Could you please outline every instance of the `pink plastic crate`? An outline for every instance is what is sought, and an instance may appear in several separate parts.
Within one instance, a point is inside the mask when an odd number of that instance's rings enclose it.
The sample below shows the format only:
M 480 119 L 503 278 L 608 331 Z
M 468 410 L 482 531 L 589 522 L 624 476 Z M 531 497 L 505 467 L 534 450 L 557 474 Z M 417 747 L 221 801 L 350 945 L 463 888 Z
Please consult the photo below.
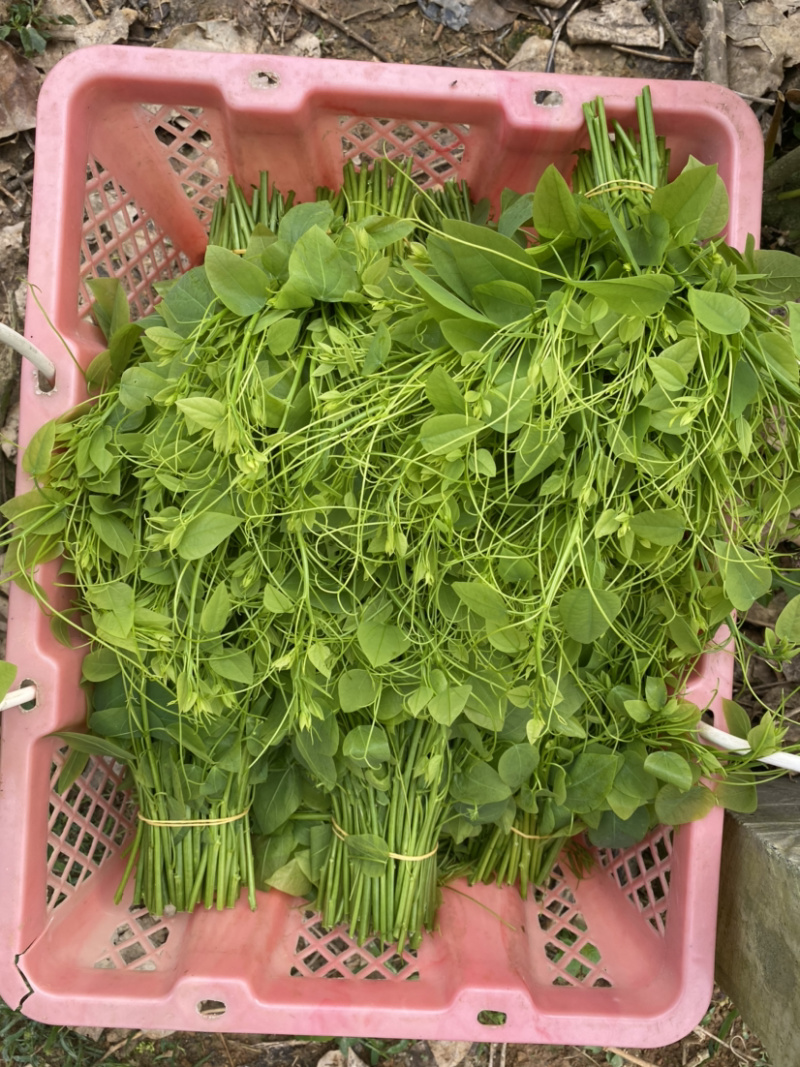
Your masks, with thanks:
M 513 888 L 444 889 L 439 930 L 403 959 L 373 942 L 358 947 L 341 929 L 324 931 L 309 906 L 275 892 L 259 896 L 259 908 L 159 918 L 112 901 L 135 811 L 120 787 L 121 767 L 97 760 L 64 797 L 53 790 L 63 752 L 50 732 L 82 724 L 85 704 L 78 684 L 81 654 L 58 646 L 32 597 L 12 590 L 7 656 L 38 689 L 36 707 L 4 712 L 0 757 L 0 996 L 34 1018 L 54 1023 L 288 1033 L 658 1046 L 684 1035 L 703 1014 L 711 994 L 722 812 L 675 832 L 660 830 L 628 852 L 598 851 L 593 872 L 580 882 L 560 866 L 548 886 L 524 903 Z M 42 424 L 84 398 L 82 381 L 56 332 L 84 365 L 102 345 L 88 318 L 87 278 L 106 273 L 122 278 L 138 315 L 154 302 L 153 283 L 201 262 L 211 210 L 229 174 L 248 184 L 266 167 L 282 189 L 311 197 L 317 184 L 336 184 L 344 160 L 413 156 L 416 177 L 426 184 L 463 176 L 478 195 L 497 200 L 504 185 L 528 190 L 551 161 L 569 174 L 575 149 L 585 143 L 580 105 L 601 92 L 610 115 L 632 125 L 638 81 L 570 77 L 115 48 L 83 49 L 60 64 L 47 80 L 40 98 L 30 275 L 37 299 L 30 299 L 26 332 L 57 364 L 56 389 L 43 393 L 29 370 L 22 378 L 21 444 Z M 733 204 L 728 239 L 738 244 L 759 227 L 762 146 L 758 124 L 738 97 L 713 85 L 661 82 L 652 85 L 658 131 L 668 137 L 676 171 L 691 155 L 719 164 Z M 719 712 L 719 699 L 731 690 L 732 658 L 720 651 L 706 656 L 688 695 Z M 56 565 L 49 565 L 41 580 L 52 590 Z

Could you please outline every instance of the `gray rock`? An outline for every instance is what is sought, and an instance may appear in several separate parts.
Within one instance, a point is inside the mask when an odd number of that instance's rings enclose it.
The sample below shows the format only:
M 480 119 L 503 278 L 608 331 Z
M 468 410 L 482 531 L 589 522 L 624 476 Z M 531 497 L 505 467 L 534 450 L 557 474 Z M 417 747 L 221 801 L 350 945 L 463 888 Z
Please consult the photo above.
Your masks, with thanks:
M 717 980 L 767 1049 L 773 1067 L 796 1067 L 800 1060 L 800 1029 L 796 1026 L 800 1013 L 800 848 L 800 781 L 784 778 L 760 786 L 758 811 L 750 815 L 726 814 L 717 936 Z

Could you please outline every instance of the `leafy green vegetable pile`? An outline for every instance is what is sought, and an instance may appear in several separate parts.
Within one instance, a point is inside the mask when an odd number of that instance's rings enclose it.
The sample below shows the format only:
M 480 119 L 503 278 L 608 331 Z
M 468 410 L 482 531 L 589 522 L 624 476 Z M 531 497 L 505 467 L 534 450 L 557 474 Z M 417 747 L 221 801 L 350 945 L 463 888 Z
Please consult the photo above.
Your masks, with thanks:
M 716 754 L 696 738 L 701 711 L 679 693 L 720 626 L 769 593 L 800 496 L 798 419 L 800 323 L 797 261 L 778 252 L 735 251 L 717 236 L 727 219 L 727 196 L 715 168 L 691 160 L 671 184 L 646 93 L 639 102 L 640 135 L 607 125 L 600 100 L 585 109 L 592 150 L 579 153 L 573 188 L 550 166 L 531 195 L 505 192 L 495 221 L 462 184 L 422 193 L 404 169 L 382 161 L 344 175 L 343 188 L 294 207 L 263 178 L 250 203 L 232 181 L 215 214 L 205 265 L 158 289 L 164 299 L 146 319 L 131 324 L 123 288 L 110 278 L 94 282 L 95 314 L 109 344 L 86 371 L 93 399 L 37 432 L 22 461 L 36 487 L 5 506 L 10 573 L 48 605 L 33 572 L 55 556 L 76 597 L 71 612 L 49 611 L 62 641 L 87 641 L 88 733 L 64 733 L 72 748 L 60 787 L 81 773 L 87 754 L 113 757 L 128 766 L 142 815 L 124 880 L 135 870 L 135 898 L 153 911 L 234 905 L 242 890 L 271 887 L 315 899 L 327 925 L 348 921 L 354 934 L 414 945 L 434 922 L 441 883 L 459 875 L 528 887 L 543 882 L 564 845 L 582 831 L 595 846 L 627 847 L 659 823 L 677 825 L 702 816 L 716 804 L 752 808 L 755 778 L 744 757 Z M 769 714 L 755 728 L 729 703 L 729 723 L 759 755 L 776 747 L 783 733 Z M 790 657 L 800 642 L 800 597 L 784 609 L 768 647 L 776 661 Z

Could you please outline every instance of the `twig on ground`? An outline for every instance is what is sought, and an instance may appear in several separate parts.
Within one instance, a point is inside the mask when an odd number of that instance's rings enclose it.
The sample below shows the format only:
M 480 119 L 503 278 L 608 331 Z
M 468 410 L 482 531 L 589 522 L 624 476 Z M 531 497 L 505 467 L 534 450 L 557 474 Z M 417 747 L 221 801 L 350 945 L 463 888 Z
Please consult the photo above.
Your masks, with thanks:
M 728 87 L 727 43 L 724 8 L 722 0 L 700 0 L 700 5 L 703 24 L 703 79 Z
M 656 15 L 660 25 L 675 47 L 681 57 L 687 58 L 690 54 L 686 46 L 674 29 L 666 15 L 663 5 L 663 0 L 650 0 L 650 5 Z
M 495 52 L 490 48 L 481 42 L 478 47 L 485 54 L 505 69 L 508 65 L 507 61 L 503 59 Z
M 608 1046 L 603 1050 L 609 1052 L 615 1055 L 619 1056 L 637 1067 L 659 1067 L 650 1060 L 645 1060 L 622 1049 Z
M 746 1053 L 741 1051 L 728 1042 L 701 1026 L 696 1026 L 693 1032 L 699 1036 L 710 1039 L 730 1050 L 736 1057 L 741 1058 L 753 1063 L 757 1063 L 760 1061 Z
M 232 1057 L 226 1040 L 223 1034 L 219 1032 L 218 1036 L 221 1042 L 227 1059 L 230 1067 L 235 1067 L 235 1065 Z
M 365 48 L 383 62 L 391 62 L 391 58 L 355 31 L 348 27 L 346 23 L 322 10 L 307 0 L 293 0 L 294 4 L 323 21 L 328 23 Z
M 583 0 L 574 0 L 565 13 L 553 27 L 552 34 L 551 44 L 545 67 L 545 73 L 550 73 L 554 72 L 556 48 L 562 32 L 570 17 L 575 13 Z
M 701 1067 L 701 1065 L 705 1063 L 711 1058 L 711 1054 L 708 1049 L 704 1049 L 687 1064 L 686 1067 Z
M 122 1047 L 127 1045 L 131 1042 L 137 1042 L 143 1037 L 143 1030 L 139 1030 L 111 1046 L 96 1063 L 97 1067 L 108 1059 Z
M 614 50 L 622 53 L 629 54 L 661 62 L 676 63 L 683 63 L 681 64 L 693 63 L 693 59 L 662 55 L 659 53 L 652 53 L 637 49 L 632 48 L 625 46 L 612 44 L 610 47 Z

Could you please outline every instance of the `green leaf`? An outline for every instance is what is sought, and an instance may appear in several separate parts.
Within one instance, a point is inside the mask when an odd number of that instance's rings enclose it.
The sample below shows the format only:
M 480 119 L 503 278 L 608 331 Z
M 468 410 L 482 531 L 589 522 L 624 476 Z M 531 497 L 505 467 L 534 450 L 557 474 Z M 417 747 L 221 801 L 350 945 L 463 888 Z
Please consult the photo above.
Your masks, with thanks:
M 536 746 L 523 742 L 507 748 L 500 758 L 497 769 L 500 777 L 514 792 L 529 780 L 539 763 L 539 751 Z
M 0 700 L 4 699 L 8 692 L 16 676 L 17 670 L 16 666 L 5 661 L 0 661 Z
M 800 644 L 800 596 L 794 596 L 785 606 L 778 617 L 775 624 L 775 634 L 783 641 L 793 644 Z
M 456 802 L 470 805 L 481 806 L 487 804 L 503 802 L 511 796 L 512 790 L 502 779 L 497 771 L 486 762 L 477 761 L 468 765 L 462 770 L 455 773 L 451 786 L 451 796 Z
M 91 605 L 107 614 L 103 621 L 105 630 L 114 633 L 120 637 L 124 637 L 129 634 L 133 625 L 135 608 L 135 594 L 133 588 L 126 583 L 118 581 L 104 585 L 96 585 L 86 590 L 86 596 Z M 115 625 L 111 627 L 111 618 Z
M 389 850 L 388 845 L 384 839 L 374 834 L 350 834 L 345 838 L 344 843 L 351 860 L 366 877 L 373 878 L 379 878 L 384 875 L 389 858 Z
M 342 750 L 344 756 L 356 762 L 359 766 L 375 768 L 381 764 L 391 759 L 391 750 L 385 730 L 379 726 L 371 724 L 357 726 L 351 729 L 344 738 Z
M 350 292 L 358 288 L 358 278 L 348 260 L 328 235 L 315 225 L 299 237 L 289 258 L 290 284 L 313 300 L 339 302 Z
M 197 326 L 218 308 L 214 292 L 209 283 L 205 268 L 197 267 L 191 269 L 181 276 L 170 289 L 158 307 L 158 311 L 163 317 L 170 329 L 184 338 L 188 338 Z
M 754 370 L 746 360 L 740 357 L 735 367 L 731 384 L 730 405 L 730 415 L 732 419 L 737 419 L 742 416 L 747 407 L 757 398 L 760 388 L 760 379 Z
M 108 341 L 122 325 L 128 321 L 129 309 L 126 292 L 123 283 L 117 278 L 93 278 L 87 280 L 87 285 L 93 295 L 92 315 Z
M 494 326 L 476 322 L 463 318 L 448 319 L 440 320 L 439 326 L 445 339 L 460 356 L 479 351 L 494 339 L 496 331 Z M 463 407 L 459 410 L 464 411 Z
M 738 611 L 747 611 L 757 599 L 769 592 L 772 584 L 772 573 L 769 565 L 749 550 L 729 542 L 714 540 L 714 551 L 719 561 L 725 595 Z
M 504 190 L 501 199 L 501 213 L 497 224 L 498 233 L 505 236 L 510 237 L 521 227 L 531 224 L 533 220 L 533 194 L 529 193 L 520 195 L 510 190 Z
M 363 620 L 358 627 L 356 635 L 360 648 L 373 667 L 381 667 L 402 655 L 407 651 L 411 644 L 409 639 L 398 626 L 372 618 Z
M 67 502 L 65 497 L 58 491 L 48 487 L 37 487 L 23 494 L 17 494 L 0 506 L 0 514 L 21 529 L 28 529 L 35 526 L 35 534 L 40 536 L 58 533 L 65 528 L 66 521 L 65 510 Z
M 629 521 L 629 527 L 638 539 L 660 546 L 674 546 L 681 542 L 686 531 L 685 519 L 680 512 L 674 509 L 656 509 L 652 511 L 640 512 L 632 516 Z
M 82 665 L 82 675 L 88 681 L 94 683 L 103 682 L 120 674 L 120 662 L 115 652 L 111 649 L 97 648 L 85 656 Z
M 716 803 L 714 793 L 703 785 L 696 785 L 687 791 L 682 791 L 672 784 L 665 784 L 658 793 L 655 802 L 655 809 L 658 820 L 665 825 L 676 826 L 701 819 L 715 807 Z
M 759 346 L 765 358 L 766 364 L 780 381 L 787 380 L 796 385 L 800 376 L 800 363 L 789 338 L 781 334 L 763 332 L 758 340 Z
M 363 374 L 368 375 L 375 373 L 384 365 L 390 353 L 392 345 L 391 333 L 385 323 L 381 322 L 377 326 L 370 338 L 369 343 L 365 351 L 362 370 Z
M 751 770 L 730 771 L 727 778 L 716 783 L 714 790 L 714 795 L 718 805 L 728 810 L 746 814 L 753 814 L 758 808 L 758 795 L 755 777 Z
M 722 705 L 725 721 L 728 731 L 737 737 L 746 740 L 751 729 L 752 723 L 748 714 L 740 705 L 731 700 L 723 698 Z
M 247 686 L 252 685 L 254 674 L 253 665 L 249 653 L 244 650 L 234 650 L 217 655 L 210 656 L 208 662 L 212 671 L 219 676 L 227 680 Z
M 554 239 L 561 236 L 578 237 L 581 228 L 577 209 L 572 192 L 561 174 L 554 165 L 550 164 L 539 179 L 533 196 L 533 218 L 534 226 L 540 237 Z
M 472 581 L 468 582 L 453 582 L 452 587 L 459 598 L 469 609 L 482 618 L 502 625 L 508 621 L 508 611 L 505 599 L 498 591 L 481 581 Z
M 268 885 L 272 888 L 284 893 L 291 897 L 309 898 L 313 890 L 313 886 L 304 870 L 298 853 L 287 864 L 273 873 L 268 880 Z
M 518 283 L 502 279 L 492 281 L 474 286 L 473 295 L 480 309 L 494 324 L 501 326 L 514 324 L 530 317 L 536 309 L 536 299 L 531 291 Z
M 648 360 L 649 365 L 657 384 L 666 392 L 679 392 L 685 388 L 689 377 L 686 372 L 679 364 L 665 356 L 665 354 Z
M 131 721 L 129 711 L 126 707 L 112 707 L 92 712 L 89 716 L 88 721 L 89 728 L 94 735 L 102 737 L 120 738 L 124 739 L 132 737 Z
M 574 640 L 584 644 L 592 643 L 604 634 L 621 610 L 622 604 L 619 597 L 610 590 L 594 589 L 587 587 L 579 587 L 566 592 L 559 603 L 559 613 L 566 632 Z
M 242 317 L 249 316 L 261 310 L 266 305 L 268 278 L 264 271 L 254 263 L 221 246 L 209 245 L 206 250 L 204 264 L 207 278 L 215 294 L 230 311 Z
M 575 282 L 578 288 L 604 300 L 612 311 L 625 316 L 637 315 L 643 317 L 655 315 L 665 307 L 675 288 L 675 280 L 669 275 L 653 273 L 616 279 L 608 279 L 595 281 Z
M 370 706 L 375 702 L 377 691 L 373 678 L 367 671 L 360 669 L 350 669 L 341 675 L 338 682 L 338 694 L 342 712 L 349 713 Z
M 612 754 L 595 752 L 585 752 L 578 755 L 567 771 L 567 791 L 564 805 L 571 811 L 578 813 L 586 813 L 596 810 L 606 797 L 612 785 L 619 763 L 618 757 Z
M 660 751 L 649 754 L 644 762 L 644 770 L 662 781 L 670 783 L 683 792 L 691 788 L 693 781 L 692 769 L 686 759 L 677 753 L 668 751 Z
M 119 517 L 112 515 L 103 515 L 93 512 L 89 513 L 89 522 L 102 542 L 122 557 L 127 558 L 133 553 L 135 546 L 134 535 L 126 524 Z
M 85 752 L 81 752 L 74 748 L 70 748 L 68 755 L 62 766 L 56 785 L 56 792 L 61 795 L 68 791 L 81 775 L 86 767 L 89 757 Z
M 275 614 L 283 614 L 293 612 L 295 607 L 293 599 L 281 589 L 271 583 L 266 583 L 264 588 L 262 601 L 264 609 L 268 612 Z
M 328 229 L 333 219 L 334 213 L 329 201 L 322 200 L 296 205 L 283 215 L 278 227 L 278 237 L 290 245 L 294 245 L 307 232 L 316 227 L 324 231 Z
M 176 407 L 185 415 L 190 433 L 194 431 L 196 427 L 209 430 L 215 430 L 226 419 L 226 408 L 219 400 L 209 397 L 200 397 L 196 396 L 177 400 Z
M 448 683 L 443 690 L 438 692 L 427 702 L 427 710 L 433 720 L 441 725 L 450 726 L 454 723 L 465 707 L 472 693 L 472 688 L 470 684 L 454 686 Z
M 624 701 L 624 709 L 630 718 L 639 723 L 645 723 L 649 721 L 653 710 L 647 702 L 640 699 L 629 699 Z
M 688 288 L 688 302 L 697 321 L 712 333 L 722 335 L 730 335 L 741 332 L 750 322 L 750 312 L 738 298 L 724 293 Z
M 796 254 L 775 250 L 754 250 L 753 255 L 753 262 L 756 273 L 768 275 L 752 282 L 753 287 L 768 296 L 783 300 L 795 300 L 800 298 L 800 260 Z
M 463 395 L 453 379 L 441 365 L 437 364 L 428 376 L 425 383 L 425 394 L 432 406 L 441 414 L 451 414 L 464 415 L 466 410 L 466 403 Z
M 434 279 L 409 264 L 405 269 L 423 293 L 430 297 L 438 307 L 461 317 L 481 323 L 489 323 L 485 316 L 457 297 Z
M 514 444 L 514 462 L 513 469 L 515 486 L 522 485 L 552 465 L 561 455 L 564 449 L 565 439 L 562 431 L 529 426 L 520 433 Z
M 481 420 L 462 414 L 442 414 L 427 419 L 421 427 L 420 436 L 421 443 L 426 452 L 436 455 L 443 455 L 461 449 L 486 428 Z
M 276 356 L 280 356 L 289 352 L 295 345 L 300 332 L 301 322 L 298 318 L 289 317 L 276 321 L 269 326 L 266 332 L 266 341 L 271 353 Z
M 55 443 L 56 423 L 52 420 L 47 422 L 35 432 L 23 454 L 22 463 L 23 471 L 35 478 L 41 478 L 49 468 Z
M 700 218 L 695 236 L 699 240 L 703 240 L 717 236 L 724 228 L 729 218 L 729 199 L 724 182 L 717 173 L 713 193 L 708 205 Z M 705 166 L 691 154 L 684 170 L 699 168 Z
M 702 166 L 687 168 L 673 181 L 656 189 L 652 196 L 651 205 L 652 211 L 666 218 L 677 243 L 684 245 L 689 244 L 696 236 L 700 223 L 714 198 L 717 186 L 717 165 Z
M 108 756 L 125 765 L 133 761 L 133 752 L 110 740 L 99 738 L 89 734 L 66 731 L 59 731 L 52 735 L 68 743 L 73 750 L 90 755 L 103 757 Z
M 235 516 L 217 512 L 207 512 L 195 516 L 189 521 L 177 549 L 180 558 L 186 560 L 197 560 L 207 555 L 226 540 L 238 527 L 242 520 Z
M 204 633 L 213 634 L 221 633 L 231 613 L 232 606 L 226 582 L 222 581 L 217 584 L 211 593 L 207 596 L 201 612 L 200 627 Z
M 161 392 L 167 384 L 165 377 L 158 373 L 149 366 L 141 365 L 135 365 L 126 369 L 121 378 L 119 388 L 119 398 L 121 403 L 131 411 L 140 411 L 148 407 L 154 396 Z
M 639 843 L 647 834 L 650 824 L 650 818 L 647 806 L 640 806 L 626 819 L 621 818 L 611 810 L 604 811 L 597 827 L 589 829 L 588 834 L 589 841 L 597 848 L 627 849 Z
M 645 679 L 645 685 L 646 699 L 649 706 L 655 711 L 660 711 L 666 706 L 668 699 L 668 692 L 666 684 L 663 678 L 650 675 Z
M 256 787 L 252 804 L 252 812 L 259 831 L 264 834 L 272 834 L 289 819 L 300 806 L 302 797 L 300 772 L 296 766 L 292 765 L 287 767 L 278 767 L 268 773 L 267 779 Z
M 451 243 L 454 264 L 468 291 L 472 295 L 476 286 L 496 281 L 513 282 L 537 296 L 541 286 L 541 278 L 538 270 L 526 252 L 514 241 L 489 227 L 454 219 L 443 219 L 442 226 Z M 466 302 L 473 303 L 471 295 Z

